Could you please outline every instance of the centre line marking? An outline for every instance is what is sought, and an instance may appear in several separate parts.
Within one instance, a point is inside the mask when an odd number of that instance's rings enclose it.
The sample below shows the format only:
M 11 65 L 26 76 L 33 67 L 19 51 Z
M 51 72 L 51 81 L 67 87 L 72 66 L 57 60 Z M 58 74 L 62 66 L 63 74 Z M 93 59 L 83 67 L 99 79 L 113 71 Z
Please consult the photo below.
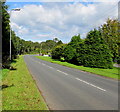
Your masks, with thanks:
M 43 63 L 42 63 L 42 65 L 47 65 Z
M 47 66 L 52 69 L 54 68 L 49 66 Z
M 54 69 L 54 68 L 48 65 L 45 65 L 48 67 L 52 69 Z
M 59 70 L 56 71 L 63 73 L 65 75 L 70 75 L 66 73 Z
M 75 78 L 78 80 L 91 86 L 101 90 L 103 91 L 107 91 L 106 90 L 94 85 L 85 81 L 78 78 Z

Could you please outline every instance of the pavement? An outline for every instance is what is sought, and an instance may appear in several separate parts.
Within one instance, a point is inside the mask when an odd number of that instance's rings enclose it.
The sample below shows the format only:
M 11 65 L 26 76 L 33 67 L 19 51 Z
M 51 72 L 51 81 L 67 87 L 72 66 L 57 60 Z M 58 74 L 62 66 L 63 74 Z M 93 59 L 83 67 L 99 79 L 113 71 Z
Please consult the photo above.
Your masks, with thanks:
M 116 80 L 103 77 L 93 74 L 79 70 L 52 63 L 38 59 L 39 58 L 34 57 L 34 55 L 26 55 L 25 54 L 24 59 L 29 70 L 43 96 L 47 104 L 51 110 L 118 110 L 118 81 Z

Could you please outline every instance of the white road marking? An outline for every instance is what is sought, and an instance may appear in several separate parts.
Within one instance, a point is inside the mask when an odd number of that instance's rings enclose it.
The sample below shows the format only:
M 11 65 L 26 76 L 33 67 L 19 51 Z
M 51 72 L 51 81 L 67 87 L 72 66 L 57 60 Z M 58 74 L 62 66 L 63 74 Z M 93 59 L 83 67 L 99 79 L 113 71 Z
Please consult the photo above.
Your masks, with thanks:
M 48 65 L 49 68 L 54 69 L 53 67 L 49 66 Z
M 54 68 L 43 63 L 37 61 L 31 58 L 31 60 L 32 60 L 37 63 L 41 64 L 48 67 L 52 69 L 54 69 Z
M 78 78 L 74 78 L 84 83 L 96 88 L 103 91 L 107 91 L 106 90 L 92 84 Z M 36 61 L 35 60 L 31 58 L 33 61 L 39 63 L 52 69 L 54 69 L 54 68 L 43 63 Z M 64 74 L 65 75 L 70 75 L 66 73 L 59 70 L 56 70 L 59 72 Z
M 63 73 L 65 75 L 70 75 L 66 73 L 59 70 L 56 71 Z
M 42 63 L 42 65 L 46 66 L 45 65 L 47 64 Z
M 78 80 L 91 86 L 101 90 L 103 91 L 107 91 L 106 90 L 94 85 L 85 81 L 78 78 L 75 78 Z

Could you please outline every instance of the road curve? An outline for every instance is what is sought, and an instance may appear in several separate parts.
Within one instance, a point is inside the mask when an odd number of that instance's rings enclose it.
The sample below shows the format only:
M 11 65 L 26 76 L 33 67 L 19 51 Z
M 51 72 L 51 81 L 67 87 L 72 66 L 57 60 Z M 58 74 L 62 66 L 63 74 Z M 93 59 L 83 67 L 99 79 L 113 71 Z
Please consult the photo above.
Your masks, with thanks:
M 35 55 L 25 55 L 24 58 L 25 61 L 27 66 L 33 77 L 36 81 L 37 85 L 45 99 L 47 103 L 51 110 L 118 110 L 118 81 L 111 79 L 106 78 L 89 73 L 85 72 L 75 69 L 63 66 L 45 61 L 39 59 L 35 57 L 33 56 Z

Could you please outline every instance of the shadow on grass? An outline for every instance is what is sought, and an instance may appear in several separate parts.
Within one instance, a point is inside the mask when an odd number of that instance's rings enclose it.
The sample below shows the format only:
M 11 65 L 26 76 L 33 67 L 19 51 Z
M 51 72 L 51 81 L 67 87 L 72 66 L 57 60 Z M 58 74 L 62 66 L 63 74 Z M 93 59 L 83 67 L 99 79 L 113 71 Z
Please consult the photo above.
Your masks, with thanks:
M 16 70 L 18 69 L 12 66 L 8 69 L 11 70 Z
M 15 63 L 17 62 L 17 61 L 15 59 L 10 62 Z
M 60 59 L 56 59 L 50 58 L 54 61 L 58 61 L 65 62 L 67 61 Z
M 15 63 L 18 61 L 16 59 L 12 59 L 14 60 L 4 62 L 2 63 L 2 67 L 0 68 L 12 70 L 16 70 L 16 67 L 14 67 L 10 64 Z
M 73 61 L 66 61 L 62 59 L 53 59 L 53 61 L 55 61 L 66 62 L 74 65 L 81 66 L 83 65 L 80 65 L 80 64 Z
M 4 85 L 0 86 L 0 90 L 2 90 L 6 88 L 13 87 L 14 85 L 14 84 L 7 86 L 9 85 L 2 84 Z

